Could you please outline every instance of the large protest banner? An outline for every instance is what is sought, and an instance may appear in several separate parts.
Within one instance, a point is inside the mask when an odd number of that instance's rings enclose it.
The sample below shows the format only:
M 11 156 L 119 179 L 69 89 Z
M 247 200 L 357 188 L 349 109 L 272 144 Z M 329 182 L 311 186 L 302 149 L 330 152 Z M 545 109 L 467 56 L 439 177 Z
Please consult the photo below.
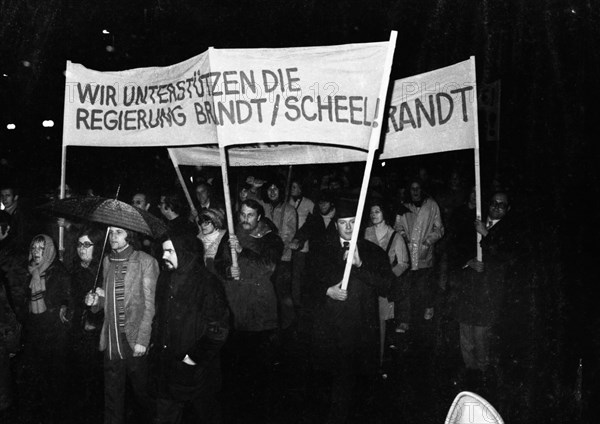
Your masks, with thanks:
M 476 78 L 473 58 L 454 65 L 395 81 L 391 102 L 387 116 L 387 131 L 380 159 L 387 159 L 440 152 L 475 148 L 476 144 L 477 107 L 476 90 Z
M 263 143 L 316 143 L 368 151 L 367 164 L 371 164 L 381 129 L 382 114 L 397 33 L 393 32 L 389 42 L 357 44 L 335 46 L 274 49 L 240 49 L 222 50 L 211 48 L 206 52 L 179 64 L 166 67 L 143 68 L 119 72 L 99 72 L 67 61 L 61 182 L 61 198 L 64 194 L 67 145 L 117 147 L 218 145 L 225 193 L 229 198 L 225 151 L 227 146 Z M 232 229 L 231 206 L 227 204 L 228 225 Z M 362 192 L 359 206 L 365 200 Z
M 98 72 L 67 61 L 63 145 L 127 147 L 219 144 L 223 146 L 264 142 L 316 142 L 367 149 L 372 126 L 376 116 L 381 113 L 379 94 L 389 42 L 335 46 L 270 49 L 213 49 L 178 64 L 165 67 L 142 68 L 118 72 Z
M 467 60 L 451 66 L 395 81 L 392 98 L 385 117 L 388 127 L 380 151 L 380 159 L 389 159 L 431 153 L 475 148 L 476 136 L 477 102 L 475 98 L 476 77 L 472 60 Z M 342 150 L 325 146 L 314 147 L 308 150 L 303 145 L 259 145 L 246 150 L 242 147 L 229 149 L 230 164 L 234 166 L 255 166 L 260 157 L 264 159 L 263 165 L 270 165 L 353 162 L 366 160 L 367 151 L 347 149 Z M 218 152 L 208 147 L 169 148 L 180 165 L 219 165 Z

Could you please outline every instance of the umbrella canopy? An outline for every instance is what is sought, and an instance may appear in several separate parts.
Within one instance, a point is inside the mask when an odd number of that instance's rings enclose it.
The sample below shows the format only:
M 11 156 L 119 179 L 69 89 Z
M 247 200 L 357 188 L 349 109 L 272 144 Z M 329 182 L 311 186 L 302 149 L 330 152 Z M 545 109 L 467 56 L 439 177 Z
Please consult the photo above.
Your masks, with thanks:
M 147 211 L 138 208 L 118 200 L 99 197 L 72 197 L 70 198 L 56 200 L 41 206 L 39 208 L 54 215 L 72 219 L 75 218 L 122 228 L 138 232 L 157 239 L 167 232 L 167 227 L 162 221 Z

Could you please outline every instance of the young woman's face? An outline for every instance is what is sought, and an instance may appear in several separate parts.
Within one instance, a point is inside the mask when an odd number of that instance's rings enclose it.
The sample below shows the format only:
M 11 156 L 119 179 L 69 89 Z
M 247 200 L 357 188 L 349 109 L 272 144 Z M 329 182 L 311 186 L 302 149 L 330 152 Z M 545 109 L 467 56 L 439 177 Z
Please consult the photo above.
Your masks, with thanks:
M 42 261 L 45 248 L 45 242 L 43 241 L 35 241 L 31 246 L 30 250 L 32 258 L 32 263 L 35 265 L 39 265 Z
M 203 235 L 207 235 L 212 233 L 215 231 L 215 227 L 213 222 L 209 220 L 205 220 L 200 223 L 200 227 Z
M 78 239 L 77 246 L 77 253 L 82 262 L 91 262 L 93 256 L 94 248 L 93 244 L 86 234 Z
M 378 206 L 373 206 L 370 211 L 370 215 L 371 223 L 374 225 L 383 222 L 383 214 L 380 207 Z

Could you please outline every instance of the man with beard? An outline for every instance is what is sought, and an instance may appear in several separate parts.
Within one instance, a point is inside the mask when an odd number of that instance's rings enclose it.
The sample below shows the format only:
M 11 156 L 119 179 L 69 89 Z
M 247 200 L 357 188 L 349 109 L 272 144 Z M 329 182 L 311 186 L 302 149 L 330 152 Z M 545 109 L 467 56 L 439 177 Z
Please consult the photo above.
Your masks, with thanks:
M 283 243 L 264 217 L 264 208 L 255 199 L 246 199 L 241 204 L 236 234 L 229 237 L 230 246 L 235 249 L 238 255 L 238 267 L 230 267 L 232 279 L 225 281 L 227 298 L 234 317 L 235 332 L 231 336 L 228 346 L 229 372 L 234 376 L 235 386 L 240 389 L 240 408 L 246 413 L 253 415 L 256 422 L 264 422 L 266 409 L 269 405 L 268 391 L 276 349 L 276 331 L 278 326 L 277 311 L 277 300 L 271 278 L 283 251 Z
M 341 288 L 348 250 L 353 231 L 357 207 L 356 201 L 339 200 L 336 204 L 335 233 L 328 233 L 326 238 L 314 248 L 311 244 L 311 251 L 315 258 L 314 300 L 317 304 L 314 328 L 315 367 L 331 377 L 331 395 L 328 423 L 345 423 L 351 412 L 352 399 L 362 399 L 370 393 L 377 374 L 379 362 L 379 333 L 378 296 L 386 296 L 393 278 L 390 265 L 385 251 L 378 246 L 364 239 L 359 239 L 352 260 L 352 266 L 347 289 Z
M 182 422 L 184 408 L 188 403 L 193 407 L 196 419 L 208 423 L 217 423 L 221 421 L 219 405 L 215 395 L 221 386 L 221 370 L 219 352 L 228 335 L 229 315 L 225 293 L 219 280 L 206 269 L 203 263 L 196 239 L 190 235 L 177 235 L 169 238 L 162 243 L 165 271 L 160 274 L 157 286 L 157 306 L 153 332 L 153 340 L 159 362 L 159 377 L 157 406 L 158 423 L 177 424 Z
M 140 421 L 151 422 L 153 418 L 152 404 L 148 391 L 147 351 L 150 341 L 152 321 L 155 313 L 155 291 L 159 270 L 157 261 L 148 254 L 134 249 L 130 243 L 133 233 L 129 230 L 117 227 L 109 227 L 109 239 L 111 251 L 103 260 L 103 288 L 99 288 L 93 293 L 86 295 L 85 303 L 95 311 L 103 307 L 105 317 L 100 337 L 100 350 L 105 352 L 104 358 L 105 396 L 105 423 L 123 423 L 125 418 L 125 393 L 126 383 L 129 379 L 139 407 Z

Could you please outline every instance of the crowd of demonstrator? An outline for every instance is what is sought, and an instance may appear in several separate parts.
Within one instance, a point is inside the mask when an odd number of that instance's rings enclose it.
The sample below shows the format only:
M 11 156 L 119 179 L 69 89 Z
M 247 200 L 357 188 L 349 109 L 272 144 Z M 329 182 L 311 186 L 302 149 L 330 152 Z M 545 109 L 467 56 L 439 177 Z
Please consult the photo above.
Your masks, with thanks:
M 130 203 L 165 220 L 169 233 L 157 240 L 123 229 L 48 217 L 21 208 L 17 186 L 1 184 L 0 241 L 0 411 L 9 411 L 23 422 L 94 422 L 92 411 L 103 411 L 104 422 L 274 422 L 274 385 L 278 368 L 293 360 L 302 383 L 294 395 L 305 400 L 306 408 L 320 411 L 317 422 L 352 422 L 372 388 L 393 373 L 393 352 L 415 349 L 429 368 L 441 313 L 457 321 L 465 378 L 474 389 L 490 384 L 495 365 L 493 329 L 502 303 L 506 279 L 515 278 L 513 264 L 525 246 L 520 237 L 522 226 L 512 218 L 511 193 L 499 184 L 485 193 L 482 220 L 475 219 L 475 188 L 467 184 L 458 172 L 451 172 L 447 182 L 432 182 L 423 168 L 414 177 L 385 182 L 373 177 L 360 229 L 354 227 L 358 193 L 344 167 L 317 180 L 297 170 L 289 181 L 274 172 L 272 178 L 245 177 L 233 200 L 234 234 L 228 230 L 224 201 L 209 179 L 201 180 L 190 190 L 195 206 L 190 208 L 180 187 L 153 194 L 142 190 L 132 193 Z M 340 285 L 353 231 L 360 231 L 347 290 Z M 58 250 L 58 227 L 63 226 L 65 251 Z M 478 242 L 483 251 L 483 261 L 476 260 Z M 229 412 L 221 413 L 225 402 Z

